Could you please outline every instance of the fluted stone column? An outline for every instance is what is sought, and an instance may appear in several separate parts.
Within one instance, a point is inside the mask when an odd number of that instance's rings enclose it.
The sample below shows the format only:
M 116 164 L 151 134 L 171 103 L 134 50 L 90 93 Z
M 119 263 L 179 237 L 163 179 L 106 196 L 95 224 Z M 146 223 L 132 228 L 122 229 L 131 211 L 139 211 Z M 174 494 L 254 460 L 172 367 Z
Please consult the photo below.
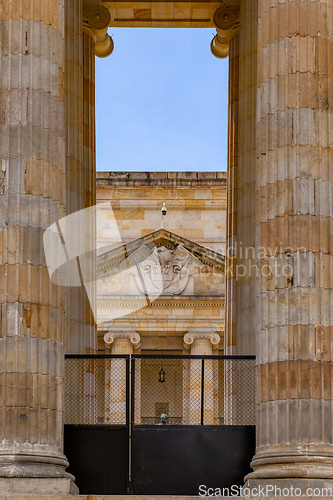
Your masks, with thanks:
M 0 336 L 0 492 L 50 493 L 54 491 L 65 494 L 73 490 L 72 477 L 64 471 L 68 464 L 63 454 L 63 423 L 62 412 L 65 296 L 63 287 L 58 287 L 50 281 L 44 255 L 42 235 L 45 229 L 65 214 L 65 186 L 64 25 L 63 1 L 57 0 L 45 0 L 41 3 L 18 0 L 14 2 L 4 2 L 0 10 L 0 27 L 2 35 L 1 71 L 0 76 L 2 98 L 0 120 L 0 153 L 1 157 L 0 188 L 0 302 L 1 331 Z
M 227 206 L 226 245 L 226 284 L 225 339 L 225 354 L 230 354 L 236 344 L 236 320 L 237 316 L 236 311 L 237 307 L 236 294 L 237 278 L 236 274 L 237 258 L 237 213 L 238 179 L 238 122 L 239 78 L 239 37 L 237 33 L 230 41 L 229 54 L 229 94 L 228 133 L 228 151 Z
M 106 360 L 105 391 L 105 421 L 108 423 L 126 423 L 126 359 L 119 359 L 115 358 Z M 140 349 L 140 335 L 135 331 L 118 330 L 120 331 L 109 331 L 104 336 L 104 341 L 107 348 L 111 349 L 111 354 L 133 354 L 134 349 Z M 136 413 L 140 414 L 140 399 L 135 396 L 135 407 Z M 136 395 L 140 395 L 141 387 L 136 387 Z M 136 374 L 131 374 L 136 377 L 136 383 L 138 378 Z
M 65 83 L 66 151 L 66 215 L 74 213 L 84 208 L 83 184 L 80 180 L 83 169 L 83 7 L 81 1 L 67 0 L 65 11 Z M 80 286 L 66 286 L 66 352 L 72 354 L 87 353 L 86 349 L 85 340 L 83 333 L 85 329 L 84 308 L 87 300 L 86 292 L 82 281 Z M 75 241 L 82 241 L 82 229 L 76 223 L 74 227 L 75 235 Z M 82 379 L 78 373 L 78 380 Z
M 238 187 L 239 181 L 238 177 L 239 173 L 238 157 L 239 139 L 238 134 L 239 118 L 239 25 L 235 19 L 234 27 L 229 42 L 229 80 L 228 132 L 228 169 L 227 192 L 227 216 L 226 239 L 226 298 L 224 350 L 225 354 L 234 354 L 241 349 L 239 333 L 237 338 L 237 323 L 238 317 L 237 312 L 240 308 L 240 278 L 238 274 L 239 242 L 237 236 L 239 192 Z M 224 400 L 223 409 L 224 425 L 237 423 L 236 415 L 237 411 L 237 395 L 234 387 L 237 382 L 237 361 L 232 360 L 224 362 Z
M 227 196 L 226 303 L 225 354 L 253 354 L 255 347 L 254 287 L 256 272 L 254 208 L 255 196 L 254 182 L 255 164 L 255 106 L 256 98 L 255 77 L 256 67 L 255 63 L 256 41 L 253 29 L 253 17 L 256 11 L 254 2 L 241 2 L 241 9 L 221 7 L 213 14 L 217 33 L 211 44 L 212 53 L 217 57 L 222 58 L 229 56 L 229 106 L 228 129 L 228 177 Z M 240 17 L 242 28 L 240 37 Z
M 83 57 L 82 32 L 83 14 L 81 2 L 50 0 L 39 2 L 18 1 L 5 3 L 0 10 L 2 41 L 1 66 L 2 111 L 0 122 L 2 140 L 0 145 L 1 163 L 0 185 L 1 223 L 0 235 L 2 252 L 0 261 L 1 335 L 0 395 L 1 399 L 0 491 L 50 494 L 55 492 L 63 494 L 76 491 L 71 476 L 64 471 L 68 464 L 63 454 L 63 420 L 62 416 L 64 333 L 71 318 L 67 311 L 74 311 L 74 322 L 81 317 L 82 299 L 77 300 L 78 288 L 72 288 L 65 298 L 65 288 L 51 282 L 46 264 L 43 246 L 43 234 L 46 228 L 68 214 L 89 205 L 81 202 L 86 196 L 88 186 L 78 181 L 83 167 Z M 76 323 L 74 330 L 80 346 L 86 345 L 86 335 Z M 105 43 L 107 37 L 94 32 L 95 44 Z M 66 330 L 66 340 L 70 337 L 71 324 Z
M 75 240 L 84 255 L 79 255 L 81 268 L 80 270 L 81 286 L 68 286 L 66 293 L 67 308 L 66 349 L 68 353 L 81 354 L 96 352 L 97 340 L 95 319 L 96 297 L 95 264 L 96 230 L 96 162 L 95 139 L 95 56 L 107 57 L 113 51 L 113 43 L 107 32 L 111 17 L 108 9 L 100 5 L 92 5 L 81 1 L 67 0 L 66 19 L 66 163 L 66 214 L 83 213 L 70 230 L 75 232 Z
M 221 58 L 229 55 L 229 107 L 228 130 L 227 237 L 226 260 L 226 319 L 224 344 L 225 354 L 255 354 L 255 307 L 257 264 L 255 249 L 255 212 L 256 118 L 256 2 L 241 2 L 240 11 L 224 7 L 218 8 L 213 18 L 218 32 L 211 46 L 214 55 Z M 244 372 L 244 367 L 236 360 L 229 360 L 224 362 L 224 424 L 248 424 L 253 422 L 244 422 L 240 409 L 248 398 L 246 387 L 247 376 Z M 220 39 L 224 37 L 224 50 L 216 50 L 215 45 L 219 46 Z
M 77 261 L 72 263 L 79 266 L 80 281 L 73 284 L 70 276 L 66 292 L 66 352 L 73 354 L 87 354 L 96 352 L 97 344 L 96 319 L 96 282 L 95 278 L 96 264 L 96 160 L 95 137 L 95 56 L 107 57 L 113 51 L 113 41 L 106 32 L 111 18 L 109 11 L 105 7 L 75 0 L 67 0 L 65 12 L 66 35 L 65 40 L 66 69 L 65 73 L 66 131 L 66 213 L 75 219 L 67 232 L 72 241 L 72 253 L 77 256 Z M 83 385 L 78 393 L 83 395 L 77 405 L 86 423 L 95 423 L 97 415 L 96 380 L 97 362 L 90 362 L 85 365 L 84 373 L 81 373 L 81 366 L 77 365 L 77 382 Z
M 333 43 L 332 38 L 332 3 L 315 0 L 289 1 L 272 0 L 259 3 L 258 22 L 257 107 L 257 165 L 256 188 L 257 195 L 256 220 L 258 262 L 260 271 L 258 296 L 256 300 L 257 322 L 258 403 L 257 448 L 252 464 L 254 472 L 246 477 L 250 486 L 259 481 L 271 484 L 299 486 L 333 484 L 332 373 L 332 222 L 332 182 L 333 174 L 331 148 L 332 142 L 331 112 Z
M 85 218 L 86 222 L 86 232 L 87 248 L 94 248 L 86 258 L 85 273 L 90 278 L 85 281 L 86 300 L 83 307 L 85 325 L 84 346 L 86 350 L 96 350 L 97 346 L 96 317 L 96 231 L 96 156 L 95 103 L 95 55 L 102 58 L 109 56 L 113 50 L 113 42 L 107 31 L 111 18 L 109 10 L 101 5 L 84 2 L 83 7 L 83 168 L 77 183 L 78 189 L 83 195 L 83 205 L 89 215 Z
M 183 423 L 192 424 L 201 424 L 201 402 L 202 395 L 201 391 L 202 383 L 201 377 L 202 369 L 202 359 L 194 359 L 192 360 L 184 360 L 183 375 Z M 190 349 L 191 355 L 207 355 L 211 356 L 213 353 L 213 349 L 218 349 L 220 341 L 220 337 L 216 332 L 215 327 L 192 327 L 185 335 L 183 341 L 185 349 Z M 214 401 L 214 381 L 216 386 L 216 382 L 213 378 L 214 374 L 214 362 L 210 359 L 206 359 L 204 365 L 204 425 L 211 425 L 216 423 L 217 415 L 213 412 L 218 408 Z M 215 394 L 218 394 L 218 390 L 215 390 Z
M 240 9 L 239 57 L 238 110 L 238 149 L 237 202 L 237 237 L 236 241 L 237 257 L 235 273 L 237 277 L 236 290 L 236 307 L 232 316 L 236 316 L 236 337 L 227 351 L 228 354 L 251 355 L 256 354 L 256 334 L 257 322 L 255 309 L 257 274 L 256 235 L 255 216 L 256 210 L 255 206 L 256 166 L 256 134 L 257 130 L 256 121 L 256 101 L 257 45 L 256 31 L 257 9 L 257 2 L 241 2 Z

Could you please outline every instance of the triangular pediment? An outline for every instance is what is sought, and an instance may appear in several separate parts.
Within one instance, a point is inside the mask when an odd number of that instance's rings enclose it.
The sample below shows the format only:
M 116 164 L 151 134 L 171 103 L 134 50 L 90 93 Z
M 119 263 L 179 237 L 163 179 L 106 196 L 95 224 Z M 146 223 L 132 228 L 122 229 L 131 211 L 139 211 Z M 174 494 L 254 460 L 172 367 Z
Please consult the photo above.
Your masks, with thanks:
M 97 257 L 97 276 L 108 274 L 112 274 L 128 267 L 147 257 L 147 253 L 152 252 L 155 248 L 164 247 L 172 252 L 178 248 L 184 252 L 186 252 L 193 257 L 193 265 L 200 267 L 205 266 L 213 268 L 214 272 L 224 273 L 225 265 L 225 257 L 209 248 L 205 247 L 165 229 L 160 229 L 142 237 L 125 244 L 110 249 Z

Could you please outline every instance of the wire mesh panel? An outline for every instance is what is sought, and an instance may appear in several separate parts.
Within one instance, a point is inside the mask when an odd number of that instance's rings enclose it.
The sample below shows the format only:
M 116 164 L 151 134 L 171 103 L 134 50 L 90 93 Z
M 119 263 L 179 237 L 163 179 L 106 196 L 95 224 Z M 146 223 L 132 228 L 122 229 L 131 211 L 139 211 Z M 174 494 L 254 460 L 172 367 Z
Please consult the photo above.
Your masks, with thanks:
M 140 371 L 141 376 L 139 381 L 135 385 L 135 401 L 140 400 L 140 406 L 136 405 L 134 421 L 137 424 L 157 424 L 165 422 L 176 424 L 182 424 L 183 406 L 182 394 L 183 364 L 183 360 L 179 359 L 147 358 L 149 359 L 140 358 L 135 360 L 135 372 Z
M 220 397 L 222 407 L 220 411 L 220 421 L 225 425 L 255 425 L 255 359 L 225 359 L 220 361 L 220 371 L 223 375 L 223 385 L 221 382 L 221 389 L 223 392 L 223 398 Z M 224 368 L 221 370 L 221 365 Z
M 127 371 L 127 359 L 119 357 L 98 358 L 90 357 L 68 357 L 65 361 L 65 424 L 124 424 L 127 422 L 126 407 L 128 394 L 126 389 Z
M 88 356 L 67 356 L 65 367 L 65 424 L 103 424 L 109 425 L 129 423 L 131 413 L 133 425 L 255 425 L 255 359 L 250 357 L 204 356 L 172 356 L 134 355 L 131 362 L 128 356 Z M 129 388 L 131 384 L 132 390 L 131 395 Z
M 165 424 L 182 425 L 255 425 L 255 360 L 248 358 L 207 357 L 171 356 L 157 358 L 141 356 L 135 359 L 135 374 L 141 373 L 139 379 L 136 375 L 135 390 L 135 398 L 134 423 L 149 425 Z

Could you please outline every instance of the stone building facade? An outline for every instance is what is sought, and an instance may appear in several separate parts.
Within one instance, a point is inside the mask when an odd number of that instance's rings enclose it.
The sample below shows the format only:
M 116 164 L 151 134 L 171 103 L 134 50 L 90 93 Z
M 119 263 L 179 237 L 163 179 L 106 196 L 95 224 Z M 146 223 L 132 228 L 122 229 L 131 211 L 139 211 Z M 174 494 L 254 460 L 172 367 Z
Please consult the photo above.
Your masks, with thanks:
M 95 294 L 89 287 L 62 288 L 51 281 L 43 249 L 43 231 L 63 217 L 96 204 L 95 177 L 94 58 L 111 55 L 113 43 L 107 32 L 108 26 L 215 27 L 217 32 L 210 48 L 216 57 L 229 57 L 229 126 L 226 243 L 227 248 L 225 342 L 227 353 L 256 353 L 257 362 L 257 447 L 248 484 L 265 483 L 315 485 L 333 484 L 332 373 L 332 174 L 332 53 L 333 6 L 331 0 L 232 0 L 200 2 L 139 2 L 56 0 L 3 2 L 0 12 L 1 34 L 1 126 L 0 219 L 1 369 L 0 492 L 70 492 L 73 480 L 66 472 L 67 460 L 63 453 L 63 352 L 91 352 L 96 350 L 96 326 L 88 298 Z M 94 218 L 85 223 L 85 237 L 89 249 L 94 239 Z M 94 273 L 94 259 L 86 261 L 86 272 Z M 76 227 L 78 241 L 81 228 Z
M 121 173 L 99 172 L 97 180 L 97 236 L 98 254 L 97 263 L 98 331 L 105 331 L 110 328 L 118 328 L 126 323 L 141 335 L 141 350 L 171 350 L 183 353 L 183 339 L 188 327 L 202 329 L 208 327 L 215 330 L 221 337 L 220 349 L 223 349 L 224 323 L 224 303 L 225 287 L 224 282 L 226 191 L 226 173 L 205 173 Z M 136 308 L 135 300 L 142 300 L 144 293 L 137 271 L 131 269 L 108 276 L 113 264 L 119 268 L 120 250 L 126 245 L 127 254 L 134 259 L 140 249 L 148 248 L 150 244 L 156 246 L 164 280 L 161 287 L 157 282 L 160 277 L 149 274 L 146 284 L 151 299 L 151 307 Z M 116 220 L 120 235 L 120 242 L 113 242 L 114 234 L 110 228 L 110 221 Z M 127 298 L 123 313 L 111 304 L 122 296 Z M 164 202 L 167 209 L 166 216 L 160 214 Z M 133 309 L 133 313 L 128 316 L 126 307 Z M 178 269 L 165 273 L 166 268 Z M 99 350 L 103 346 L 100 339 Z
M 97 324 L 99 352 L 114 353 L 211 354 L 224 353 L 225 263 L 226 181 L 226 174 L 197 172 L 179 173 L 153 172 L 127 173 L 97 172 Z M 197 423 L 201 413 L 189 415 L 181 401 L 174 402 L 175 394 L 190 400 L 194 390 L 193 381 L 187 389 L 177 386 L 185 378 L 189 367 L 168 367 L 169 382 L 165 405 L 170 408 L 169 421 L 180 420 L 189 423 Z M 206 422 L 219 424 L 223 415 L 223 372 L 214 374 L 215 397 L 215 413 L 212 409 L 210 418 L 206 415 Z M 141 386 L 149 385 L 149 394 L 155 393 L 152 385 L 156 384 L 156 398 L 160 397 L 158 389 L 158 379 L 150 376 L 144 365 L 139 378 Z M 154 404 L 152 395 L 150 401 L 141 394 L 141 421 L 145 422 L 149 415 L 154 415 L 152 408 L 144 408 L 149 404 Z M 119 233 L 111 229 L 116 221 Z M 171 372 L 174 376 L 174 384 L 170 385 Z M 166 206 L 166 215 L 160 212 Z

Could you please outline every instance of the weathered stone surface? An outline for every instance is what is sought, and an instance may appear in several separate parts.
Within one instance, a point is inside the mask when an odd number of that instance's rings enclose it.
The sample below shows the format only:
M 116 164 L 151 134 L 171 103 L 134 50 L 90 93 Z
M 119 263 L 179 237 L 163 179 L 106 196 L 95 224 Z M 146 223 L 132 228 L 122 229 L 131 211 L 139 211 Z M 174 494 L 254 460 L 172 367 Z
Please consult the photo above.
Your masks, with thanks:
M 257 111 L 256 232 L 257 272 L 253 278 L 256 283 L 256 346 L 259 384 L 258 389 L 257 449 L 252 465 L 255 471 L 247 476 L 247 486 L 270 483 L 285 486 L 300 486 L 333 485 L 332 405 L 332 284 L 330 268 L 332 243 L 332 218 L 331 155 L 328 149 L 331 141 L 329 99 L 330 60 L 333 48 L 328 36 L 333 21 L 327 4 L 320 1 L 272 1 L 258 3 L 258 15 L 252 26 L 258 30 L 257 65 Z
M 5 500 L 10 499 L 15 500 L 26 498 L 34 499 L 35 498 L 54 498 L 55 500 L 69 498 L 78 498 L 78 490 L 71 478 L 40 478 L 36 479 L 30 478 L 0 478 L 0 499 Z
M 1 26 L 4 32 L 1 59 L 1 98 L 2 102 L 1 125 L 2 132 L 1 151 L 1 188 L 0 192 L 1 218 L 1 372 L 1 399 L 0 491 L 27 492 L 29 480 L 24 484 L 10 477 L 53 477 L 65 478 L 62 484 L 71 485 L 72 479 L 65 471 L 67 464 L 62 448 L 62 422 L 63 340 L 64 292 L 50 283 L 44 255 L 42 238 L 44 230 L 64 213 L 65 111 L 61 91 L 61 73 L 64 69 L 64 49 L 63 45 L 64 27 L 62 20 L 63 4 L 55 0 L 34 4 L 19 0 L 8 4 L 1 11 Z M 43 479 L 34 486 L 42 493 Z M 46 177 L 42 174 L 44 163 L 50 176 Z M 57 186 L 51 196 L 51 181 Z M 42 11 L 44 24 L 39 22 Z M 71 492 L 69 485 L 64 491 Z

